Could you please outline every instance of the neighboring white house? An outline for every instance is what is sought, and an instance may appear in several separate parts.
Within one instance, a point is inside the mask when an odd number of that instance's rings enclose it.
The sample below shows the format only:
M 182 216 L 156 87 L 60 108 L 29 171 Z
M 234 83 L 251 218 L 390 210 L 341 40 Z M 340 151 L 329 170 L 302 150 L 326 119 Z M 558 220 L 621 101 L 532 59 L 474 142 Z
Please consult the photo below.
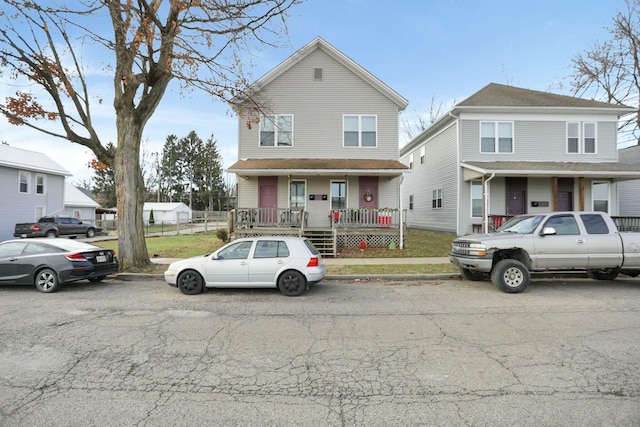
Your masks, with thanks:
M 619 208 L 619 216 L 640 216 L 640 180 L 633 180 L 618 183 L 617 188 Z M 640 145 L 637 145 L 618 150 L 619 162 L 633 165 L 640 170 Z
M 64 210 L 65 178 L 72 175 L 68 171 L 44 154 L 0 143 L 0 201 L 0 241 L 13 238 L 14 227 L 16 223 L 33 222 L 45 215 L 51 215 L 62 214 Z
M 145 224 L 149 224 L 149 219 L 151 211 L 153 211 L 154 224 L 167 224 L 186 223 L 190 221 L 192 217 L 192 209 L 182 202 L 163 202 L 159 203 L 155 202 L 145 202 L 143 209 L 143 219 Z
M 70 216 L 82 220 L 93 222 L 95 222 L 96 216 L 96 209 L 101 206 L 82 191 L 70 183 L 66 183 L 65 187 L 64 204 L 65 208 L 61 215 Z
M 401 149 L 401 160 L 413 170 L 405 176 L 402 187 L 408 226 L 464 234 L 493 228 L 508 217 L 516 214 L 568 210 L 600 210 L 618 216 L 617 186 L 623 181 L 640 178 L 640 167 L 618 162 L 617 137 L 618 122 L 621 116 L 634 112 L 635 108 L 491 83 L 460 103 Z

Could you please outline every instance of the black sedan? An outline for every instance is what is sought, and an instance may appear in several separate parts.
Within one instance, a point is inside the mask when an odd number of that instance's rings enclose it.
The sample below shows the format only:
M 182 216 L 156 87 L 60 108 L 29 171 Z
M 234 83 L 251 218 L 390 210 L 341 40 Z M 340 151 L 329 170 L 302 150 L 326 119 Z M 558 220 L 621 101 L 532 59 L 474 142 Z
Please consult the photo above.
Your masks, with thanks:
M 107 275 L 116 273 L 118 269 L 118 264 L 114 251 L 74 240 L 62 239 L 43 239 L 11 240 L 0 243 L 0 284 L 33 285 L 41 292 L 48 293 L 57 291 L 61 284 L 86 279 L 92 282 L 98 282 L 104 279 Z

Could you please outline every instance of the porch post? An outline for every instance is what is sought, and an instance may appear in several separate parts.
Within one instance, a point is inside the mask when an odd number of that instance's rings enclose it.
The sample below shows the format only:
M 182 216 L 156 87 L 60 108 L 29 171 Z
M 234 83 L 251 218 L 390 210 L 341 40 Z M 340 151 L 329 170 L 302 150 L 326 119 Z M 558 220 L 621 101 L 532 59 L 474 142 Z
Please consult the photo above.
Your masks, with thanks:
M 557 207 L 558 187 L 558 178 L 559 177 L 556 176 L 552 177 L 552 194 L 551 207 L 551 211 L 553 212 L 557 211 Z
M 579 180 L 579 199 L 578 203 L 579 205 L 578 210 L 580 211 L 584 211 L 585 209 L 585 181 L 584 177 L 580 177 Z

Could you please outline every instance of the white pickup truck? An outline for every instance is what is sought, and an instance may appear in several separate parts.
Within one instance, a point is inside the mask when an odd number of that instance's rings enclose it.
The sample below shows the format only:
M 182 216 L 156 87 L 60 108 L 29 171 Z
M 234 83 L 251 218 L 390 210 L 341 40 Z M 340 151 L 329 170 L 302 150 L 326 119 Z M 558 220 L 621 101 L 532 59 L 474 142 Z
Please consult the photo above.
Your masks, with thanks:
M 590 277 L 600 280 L 613 280 L 621 273 L 634 277 L 640 274 L 640 232 L 619 232 L 614 222 L 608 214 L 601 212 L 582 212 L 557 212 L 542 214 L 530 214 L 513 217 L 493 233 L 469 235 L 455 239 L 449 257 L 450 261 L 459 267 L 462 275 L 465 279 L 477 281 L 489 278 L 502 292 L 515 293 L 525 291 L 530 281 L 530 271 L 563 271 L 578 270 L 585 271 Z

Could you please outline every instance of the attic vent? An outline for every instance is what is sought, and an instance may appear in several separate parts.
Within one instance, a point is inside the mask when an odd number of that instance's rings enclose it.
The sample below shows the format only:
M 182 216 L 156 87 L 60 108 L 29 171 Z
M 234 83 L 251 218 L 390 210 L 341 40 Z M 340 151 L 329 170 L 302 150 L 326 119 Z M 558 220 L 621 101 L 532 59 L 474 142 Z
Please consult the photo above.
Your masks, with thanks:
M 313 77 L 314 81 L 322 81 L 323 79 L 323 68 L 314 68 L 313 71 Z

